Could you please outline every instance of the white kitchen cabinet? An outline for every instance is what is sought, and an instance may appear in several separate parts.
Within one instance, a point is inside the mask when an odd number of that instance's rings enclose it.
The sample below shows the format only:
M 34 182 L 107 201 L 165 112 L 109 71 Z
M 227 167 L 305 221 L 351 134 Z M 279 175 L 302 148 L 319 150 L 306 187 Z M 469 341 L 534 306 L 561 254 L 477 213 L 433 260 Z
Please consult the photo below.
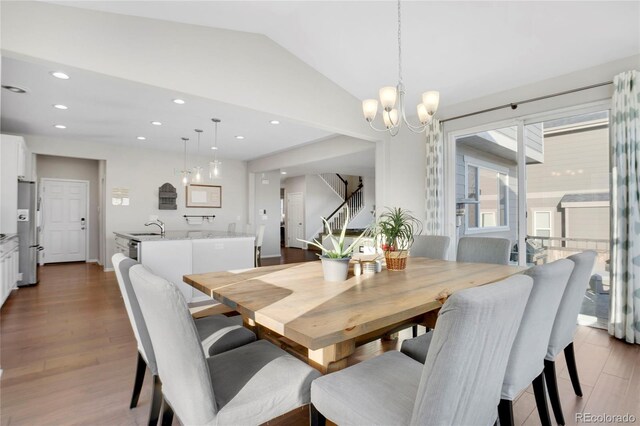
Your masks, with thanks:
M 17 284 L 19 276 L 19 252 L 18 241 L 15 237 L 11 239 L 0 243 L 0 305 L 2 305 L 8 297 L 13 289 L 17 288 Z
M 204 237 L 194 237 L 192 232 L 170 231 L 165 238 L 153 237 L 138 237 L 140 258 L 137 260 L 154 273 L 176 284 L 184 296 L 187 302 L 210 300 L 210 297 L 183 282 L 183 275 L 251 268 L 254 266 L 254 236 L 250 235 L 239 237 L 236 233 L 231 236 L 227 233 L 220 232 Z M 116 233 L 116 237 L 121 239 L 134 238 L 131 234 L 121 233 Z
M 2 201 L 0 204 L 0 233 L 7 234 L 13 234 L 17 233 L 17 193 L 18 171 L 18 147 L 23 140 L 20 136 L 6 135 L 0 135 L 0 191 L 2 195 Z
M 17 179 L 26 179 L 27 175 L 27 149 L 24 141 L 21 137 L 20 139 L 16 141 L 17 147 L 16 146 L 17 152 Z
M 156 241 L 144 241 L 140 243 L 141 247 L 140 251 L 141 257 L 140 262 L 151 270 L 155 274 L 178 285 L 188 303 L 192 298 L 192 288 L 183 282 L 183 275 L 191 273 L 192 265 L 192 242 L 189 240 L 177 240 L 173 241 L 161 240 Z
M 253 257 L 254 251 L 253 244 L 245 239 L 233 238 L 219 238 L 217 239 L 209 239 L 193 240 L 193 249 L 192 253 L 193 265 L 191 273 L 198 274 L 216 271 L 222 271 L 247 268 L 253 266 Z

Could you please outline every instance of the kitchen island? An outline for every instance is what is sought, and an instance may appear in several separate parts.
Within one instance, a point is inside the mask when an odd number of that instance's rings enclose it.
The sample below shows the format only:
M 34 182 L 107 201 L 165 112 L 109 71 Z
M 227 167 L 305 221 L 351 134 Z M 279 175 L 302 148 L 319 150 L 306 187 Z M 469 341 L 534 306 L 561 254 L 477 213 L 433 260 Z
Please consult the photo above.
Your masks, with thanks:
M 158 275 L 177 285 L 182 292 L 187 302 L 196 302 L 209 299 L 207 295 L 189 286 L 183 282 L 183 275 L 224 271 L 234 269 L 245 269 L 254 267 L 254 247 L 255 235 L 249 234 L 207 230 L 195 231 L 189 231 L 168 231 L 163 235 L 152 232 L 113 232 L 116 236 L 116 248 L 126 256 L 134 258 Z

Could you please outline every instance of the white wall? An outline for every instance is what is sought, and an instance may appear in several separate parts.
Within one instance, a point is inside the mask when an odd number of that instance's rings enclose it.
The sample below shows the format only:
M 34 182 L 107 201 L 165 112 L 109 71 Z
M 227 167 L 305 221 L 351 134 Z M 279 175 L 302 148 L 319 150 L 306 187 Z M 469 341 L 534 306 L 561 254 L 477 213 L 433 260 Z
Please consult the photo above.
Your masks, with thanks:
M 387 136 L 385 140 L 377 145 L 376 154 L 376 192 L 375 196 L 377 214 L 381 213 L 385 207 L 399 207 L 411 211 L 414 216 L 421 220 L 425 220 L 425 184 L 426 150 L 424 133 L 414 134 L 404 127 L 396 137 Z
M 280 256 L 280 219 L 281 215 L 280 196 L 280 172 L 278 171 L 255 174 L 255 189 L 254 222 L 256 230 L 262 224 L 266 225 L 265 230 L 261 253 L 262 257 L 269 257 Z M 260 212 L 260 210 L 266 210 L 266 219 Z M 268 183 L 263 183 L 263 180 L 268 181 Z
M 88 219 L 89 229 L 89 256 L 87 260 L 96 260 L 100 259 L 99 238 L 100 226 L 99 203 L 100 205 L 99 176 L 99 161 L 93 160 L 47 155 L 37 155 L 36 172 L 39 186 L 41 179 L 46 178 L 63 179 L 84 180 L 89 181 Z
M 222 178 L 210 183 L 222 186 L 222 208 L 218 209 L 186 208 L 184 188 L 180 184 L 179 177 L 174 175 L 174 169 L 182 169 L 182 157 L 174 153 L 136 147 L 122 148 L 79 140 L 71 140 L 25 136 L 26 143 L 34 153 L 72 157 L 105 160 L 105 207 L 106 267 L 111 268 L 110 256 L 115 252 L 113 231 L 145 231 L 144 223 L 149 220 L 149 215 L 158 215 L 166 224 L 166 230 L 190 230 L 207 229 L 226 230 L 229 222 L 247 223 L 247 181 L 246 162 L 242 162 L 222 159 L 224 166 Z M 177 188 L 177 210 L 158 210 L 158 188 L 167 181 Z M 129 188 L 130 206 L 112 206 L 110 196 L 113 188 Z M 187 225 L 183 214 L 200 215 L 216 215 L 213 224 Z M 207 158 L 201 158 L 201 164 L 206 164 Z

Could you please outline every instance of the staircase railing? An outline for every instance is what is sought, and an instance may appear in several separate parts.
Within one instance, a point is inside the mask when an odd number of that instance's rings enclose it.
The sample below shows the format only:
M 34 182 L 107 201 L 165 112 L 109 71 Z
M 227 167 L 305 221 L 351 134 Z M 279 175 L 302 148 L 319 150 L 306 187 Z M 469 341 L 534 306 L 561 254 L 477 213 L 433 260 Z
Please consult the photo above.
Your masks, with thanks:
M 333 173 L 323 173 L 319 175 L 329 187 L 344 201 L 347 196 L 347 182 L 339 174 Z
M 360 212 L 364 205 L 364 198 L 363 185 L 361 182 L 353 193 L 329 215 L 325 218 L 332 230 L 337 230 L 342 228 L 347 218 L 347 206 L 349 207 L 350 219 Z

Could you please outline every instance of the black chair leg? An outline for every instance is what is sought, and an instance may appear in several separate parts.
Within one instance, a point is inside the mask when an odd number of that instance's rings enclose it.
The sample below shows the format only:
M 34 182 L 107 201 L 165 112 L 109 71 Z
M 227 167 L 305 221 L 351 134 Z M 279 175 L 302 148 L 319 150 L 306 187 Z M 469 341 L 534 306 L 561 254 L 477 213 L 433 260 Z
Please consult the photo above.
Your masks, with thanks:
M 162 406 L 163 399 L 162 392 L 162 384 L 158 376 L 154 374 L 153 379 L 153 387 L 151 403 L 148 426 L 157 426 Z
M 546 397 L 546 393 L 543 375 L 545 373 L 541 373 L 539 376 L 534 379 L 533 384 L 533 388 L 538 412 L 542 426 L 551 426 L 551 420 L 549 415 Z
M 326 424 L 326 419 L 316 408 L 313 404 L 310 404 L 310 418 L 311 426 L 325 426 Z
M 138 351 L 138 356 L 137 363 L 135 379 L 132 396 L 130 404 L 130 409 L 135 408 L 137 405 L 142 387 L 146 370 L 147 365 L 140 353 Z
M 167 402 L 163 399 L 162 401 L 161 420 L 161 425 L 164 426 L 170 426 L 173 422 L 173 418 L 174 414 L 172 409 Z
M 565 423 L 558 389 L 555 365 L 555 361 L 545 360 L 544 363 L 544 375 L 550 400 L 556 421 L 560 425 L 565 425 Z
M 416 338 L 418 335 L 418 326 L 413 324 L 412 329 L 413 338 Z
M 504 399 L 501 399 L 498 408 L 498 417 L 500 426 L 514 426 L 513 405 L 513 401 Z
M 583 395 L 578 375 L 573 344 L 572 341 L 564 350 L 565 357 L 567 365 L 568 372 L 576 395 L 582 397 Z

